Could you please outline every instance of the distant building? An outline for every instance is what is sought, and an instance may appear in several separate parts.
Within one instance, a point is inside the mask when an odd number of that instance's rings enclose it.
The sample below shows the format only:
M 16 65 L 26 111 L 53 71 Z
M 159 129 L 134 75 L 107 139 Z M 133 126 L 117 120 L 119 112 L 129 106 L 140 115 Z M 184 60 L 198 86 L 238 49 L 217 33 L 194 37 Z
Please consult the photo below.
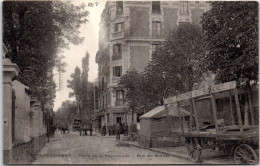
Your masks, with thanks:
M 170 31 L 180 24 L 188 22 L 199 25 L 202 14 L 210 9 L 210 4 L 206 2 L 190 1 L 184 1 L 180 2 L 174 1 L 170 2 L 166 1 L 107 1 L 101 17 L 100 27 L 99 50 L 96 56 L 96 61 L 98 64 L 98 83 L 99 87 L 98 102 L 98 114 L 101 127 L 104 123 L 109 124 L 114 124 L 118 122 L 126 122 L 129 124 L 136 123 L 137 119 L 136 115 L 126 113 L 127 108 L 124 103 L 124 99 L 125 93 L 124 89 L 118 86 L 118 81 L 123 74 L 130 69 L 135 69 L 140 72 L 144 70 L 150 60 L 151 55 L 153 50 L 164 41 Z

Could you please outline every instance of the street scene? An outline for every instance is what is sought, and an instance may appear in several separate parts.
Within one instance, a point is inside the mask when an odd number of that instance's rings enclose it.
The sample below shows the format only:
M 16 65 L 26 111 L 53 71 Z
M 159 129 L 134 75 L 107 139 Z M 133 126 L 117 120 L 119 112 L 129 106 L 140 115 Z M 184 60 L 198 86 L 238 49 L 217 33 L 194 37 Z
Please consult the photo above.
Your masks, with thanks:
M 115 140 L 115 136 L 102 137 L 98 134 L 94 134 L 93 136 L 89 136 L 79 137 L 79 132 L 73 132 L 65 135 L 61 135 L 60 132 L 57 132 L 55 137 L 51 139 L 50 143 L 37 155 L 36 160 L 31 164 L 39 164 L 43 163 L 48 164 L 104 164 L 102 163 L 111 164 L 140 164 L 144 163 L 151 164 L 192 164 L 192 162 L 184 155 L 180 153 L 180 155 L 169 152 L 163 152 L 168 150 L 166 149 L 152 149 L 150 150 L 141 148 L 137 146 L 132 146 L 129 144 L 121 143 Z M 204 160 L 201 164 L 212 164 L 216 163 L 222 164 L 224 163 L 229 164 L 233 164 L 233 161 L 222 154 L 213 152 L 208 152 L 211 153 L 203 156 Z M 178 149 L 184 153 L 185 153 L 185 149 Z
M 259 94 L 258 3 L 254 1 L 82 1 L 53 1 L 2 1 L 3 9 L 2 75 L 3 83 L 3 164 L 169 164 L 244 164 L 259 164 Z

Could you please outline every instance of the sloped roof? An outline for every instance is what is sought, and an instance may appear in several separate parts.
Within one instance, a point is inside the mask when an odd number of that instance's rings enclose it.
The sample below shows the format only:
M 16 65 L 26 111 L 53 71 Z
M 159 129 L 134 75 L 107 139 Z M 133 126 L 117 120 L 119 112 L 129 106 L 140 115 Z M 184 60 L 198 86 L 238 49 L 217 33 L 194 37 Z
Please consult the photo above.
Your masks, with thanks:
M 165 107 L 163 106 L 159 106 L 155 108 L 141 116 L 140 118 L 150 118 L 163 111 L 164 109 L 165 111 Z
M 153 118 L 167 116 L 168 113 L 166 112 L 165 107 L 166 106 L 158 106 L 140 117 L 141 118 Z M 168 108 L 169 114 L 170 116 L 179 117 L 178 112 L 175 106 L 172 106 Z M 189 112 L 181 108 L 180 107 L 180 112 L 181 116 L 189 116 L 190 114 Z

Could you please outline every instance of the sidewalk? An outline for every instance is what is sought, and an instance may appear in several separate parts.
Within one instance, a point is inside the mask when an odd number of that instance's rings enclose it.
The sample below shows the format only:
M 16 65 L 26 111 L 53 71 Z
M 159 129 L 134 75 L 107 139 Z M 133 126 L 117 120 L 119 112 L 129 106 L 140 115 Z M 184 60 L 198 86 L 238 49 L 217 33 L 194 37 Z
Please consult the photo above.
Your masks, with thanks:
M 124 143 L 134 147 L 142 148 L 143 149 L 147 149 L 156 152 L 172 156 L 188 160 L 190 160 L 188 153 L 187 155 L 186 147 L 184 146 L 172 147 L 154 148 L 144 148 L 139 145 L 138 142 L 133 142 L 121 141 L 119 142 Z M 222 164 L 234 164 L 233 159 L 229 157 L 224 156 L 222 152 L 218 152 L 207 149 L 206 149 L 202 151 L 201 159 L 203 164 L 217 164 L 215 163 Z

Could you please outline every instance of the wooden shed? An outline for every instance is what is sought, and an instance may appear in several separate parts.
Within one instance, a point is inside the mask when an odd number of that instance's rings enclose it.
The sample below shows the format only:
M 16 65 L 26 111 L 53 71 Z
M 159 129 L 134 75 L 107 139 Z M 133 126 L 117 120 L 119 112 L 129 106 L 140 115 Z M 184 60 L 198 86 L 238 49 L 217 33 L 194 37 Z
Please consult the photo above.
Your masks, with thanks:
M 175 134 L 181 132 L 179 123 L 178 114 L 176 107 L 173 106 L 168 108 L 168 111 L 165 110 L 165 106 L 158 106 L 140 117 L 140 139 L 139 144 L 143 147 L 149 148 L 152 147 L 160 147 L 175 146 L 179 146 L 181 143 L 181 139 L 178 134 Z M 185 111 L 184 109 L 180 109 L 180 114 L 184 116 L 185 117 L 189 117 L 189 112 Z M 188 124 L 184 125 L 188 127 Z M 188 119 L 187 122 L 189 121 Z

